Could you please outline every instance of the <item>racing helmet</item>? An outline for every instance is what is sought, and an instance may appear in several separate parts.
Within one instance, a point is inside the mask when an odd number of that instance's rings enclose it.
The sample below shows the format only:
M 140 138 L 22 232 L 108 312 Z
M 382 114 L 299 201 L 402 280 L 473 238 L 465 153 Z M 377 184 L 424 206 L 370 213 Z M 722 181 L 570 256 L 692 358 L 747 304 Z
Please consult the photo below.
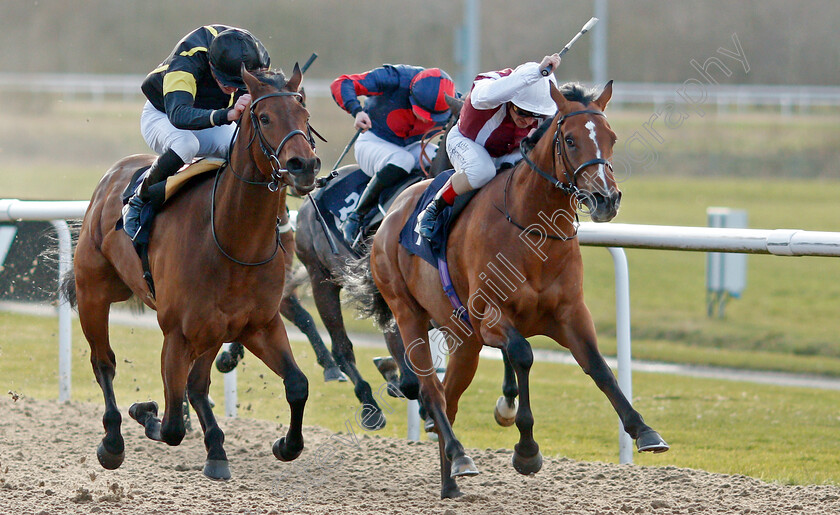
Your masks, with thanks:
M 448 120 L 450 114 L 448 105 L 445 100 L 445 94 L 455 97 L 455 86 L 449 75 L 444 71 L 438 68 L 429 68 L 415 75 L 410 84 L 410 101 L 414 114 L 423 119 L 440 124 Z
M 236 28 L 230 28 L 219 33 L 211 43 L 208 52 L 211 68 L 221 84 L 228 87 L 235 87 L 243 90 L 246 86 L 241 78 L 241 64 L 245 65 L 246 70 L 251 71 L 262 68 L 268 68 L 270 64 L 270 58 L 263 44 L 247 30 Z
M 548 77 L 543 77 L 536 82 L 517 91 L 511 101 L 514 105 L 523 110 L 544 116 L 551 116 L 556 113 L 557 107 L 550 95 L 550 83 L 557 84 L 553 73 L 549 73 Z M 524 66 L 538 66 L 538 63 L 526 63 L 516 68 L 518 69 Z

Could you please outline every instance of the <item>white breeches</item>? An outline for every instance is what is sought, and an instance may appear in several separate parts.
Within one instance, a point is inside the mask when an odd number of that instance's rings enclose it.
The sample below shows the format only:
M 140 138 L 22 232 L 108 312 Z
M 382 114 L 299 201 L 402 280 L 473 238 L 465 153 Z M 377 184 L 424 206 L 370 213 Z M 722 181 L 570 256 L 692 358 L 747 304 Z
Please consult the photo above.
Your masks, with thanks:
M 486 149 L 481 145 L 461 134 L 457 126 L 454 126 L 447 135 L 446 150 L 455 170 L 465 174 L 471 187 L 475 189 L 483 186 L 495 176 L 498 167 L 505 163 L 517 163 L 522 157 L 518 151 L 496 158 L 491 157 Z
M 156 109 L 148 100 L 143 109 L 140 120 L 140 127 L 143 138 L 154 152 L 162 154 L 171 148 L 186 164 L 190 162 L 196 157 L 215 157 L 225 159 L 236 127 L 234 123 L 200 130 L 184 130 L 178 129 L 172 125 L 166 114 Z
M 387 141 L 377 136 L 369 130 L 360 135 L 356 141 L 354 149 L 356 160 L 362 171 L 370 177 L 390 163 L 409 172 L 420 165 L 422 142 L 418 141 L 403 147 Z M 428 166 L 435 155 L 438 147 L 433 144 L 426 144 L 423 159 L 424 166 Z

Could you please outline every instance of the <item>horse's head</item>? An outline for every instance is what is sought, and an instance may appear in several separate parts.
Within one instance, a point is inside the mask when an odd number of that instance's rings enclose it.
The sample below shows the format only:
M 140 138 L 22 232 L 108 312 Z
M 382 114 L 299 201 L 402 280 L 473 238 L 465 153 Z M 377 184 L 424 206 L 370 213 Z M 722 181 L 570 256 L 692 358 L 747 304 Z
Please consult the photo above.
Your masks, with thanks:
M 296 194 L 303 195 L 314 189 L 316 176 L 320 169 L 320 160 L 315 153 L 315 146 L 309 121 L 309 113 L 305 106 L 305 98 L 300 87 L 302 72 L 296 63 L 292 76 L 288 79 L 279 71 L 258 72 L 253 75 L 242 67 L 242 77 L 252 98 L 249 114 L 242 117 L 241 130 L 249 141 L 250 153 L 260 172 L 269 179 L 269 187 L 285 184 L 293 188 Z
M 567 185 L 568 192 L 574 196 L 594 222 L 607 222 L 613 219 L 618 213 L 621 196 L 614 177 L 611 162 L 616 137 L 603 112 L 612 95 L 612 81 L 610 81 L 599 95 L 575 83 L 564 84 L 560 89 L 551 84 L 551 95 L 558 108 L 558 113 L 553 121 L 555 128 L 553 142 L 558 180 Z

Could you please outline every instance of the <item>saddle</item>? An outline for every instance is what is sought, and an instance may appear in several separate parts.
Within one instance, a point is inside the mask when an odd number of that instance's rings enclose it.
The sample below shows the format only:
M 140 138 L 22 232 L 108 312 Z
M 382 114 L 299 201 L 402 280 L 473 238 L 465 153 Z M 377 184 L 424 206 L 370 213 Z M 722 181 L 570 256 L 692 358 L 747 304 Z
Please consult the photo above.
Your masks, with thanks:
M 365 188 L 369 178 L 357 165 L 351 164 L 338 169 L 336 178 L 330 181 L 327 186 L 312 195 L 317 208 L 324 216 L 326 224 L 337 240 L 343 242 L 343 237 L 340 229 L 341 225 L 353 211 L 361 194 Z M 386 189 L 381 193 L 376 209 L 372 209 L 361 222 L 360 233 L 366 238 L 374 234 L 381 223 L 389 207 L 400 193 L 410 186 L 426 179 L 425 175 L 418 170 L 413 170 L 403 181 Z
M 136 238 L 132 243 L 141 260 L 143 268 L 143 275 L 154 298 L 155 290 L 148 259 L 148 245 L 152 224 L 155 217 L 169 200 L 192 179 L 210 172 L 214 172 L 226 164 L 226 160 L 211 158 L 201 158 L 185 166 L 175 174 L 163 181 L 150 187 L 149 192 L 152 200 L 143 207 L 140 217 L 141 227 Z M 135 172 L 121 196 L 124 206 L 138 189 L 148 173 L 149 166 L 141 168 Z M 123 226 L 122 217 L 120 217 L 115 226 L 116 230 L 122 230 Z

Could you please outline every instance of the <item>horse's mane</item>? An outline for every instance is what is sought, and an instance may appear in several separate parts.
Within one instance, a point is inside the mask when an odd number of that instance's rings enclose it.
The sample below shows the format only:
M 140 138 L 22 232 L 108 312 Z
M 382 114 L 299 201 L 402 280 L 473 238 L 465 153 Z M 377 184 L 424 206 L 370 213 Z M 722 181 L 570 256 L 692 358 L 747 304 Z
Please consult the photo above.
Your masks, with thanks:
M 587 87 L 577 82 L 569 82 L 560 86 L 559 90 L 567 100 L 581 103 L 585 106 L 597 99 L 600 93 L 597 89 Z M 528 148 L 532 148 L 539 141 L 549 128 L 554 120 L 551 117 L 542 122 L 539 126 L 527 139 L 527 143 Z
M 278 69 L 270 69 L 272 70 L 258 71 L 251 72 L 261 83 L 273 86 L 278 90 L 281 90 L 286 84 L 288 82 L 282 70 Z

